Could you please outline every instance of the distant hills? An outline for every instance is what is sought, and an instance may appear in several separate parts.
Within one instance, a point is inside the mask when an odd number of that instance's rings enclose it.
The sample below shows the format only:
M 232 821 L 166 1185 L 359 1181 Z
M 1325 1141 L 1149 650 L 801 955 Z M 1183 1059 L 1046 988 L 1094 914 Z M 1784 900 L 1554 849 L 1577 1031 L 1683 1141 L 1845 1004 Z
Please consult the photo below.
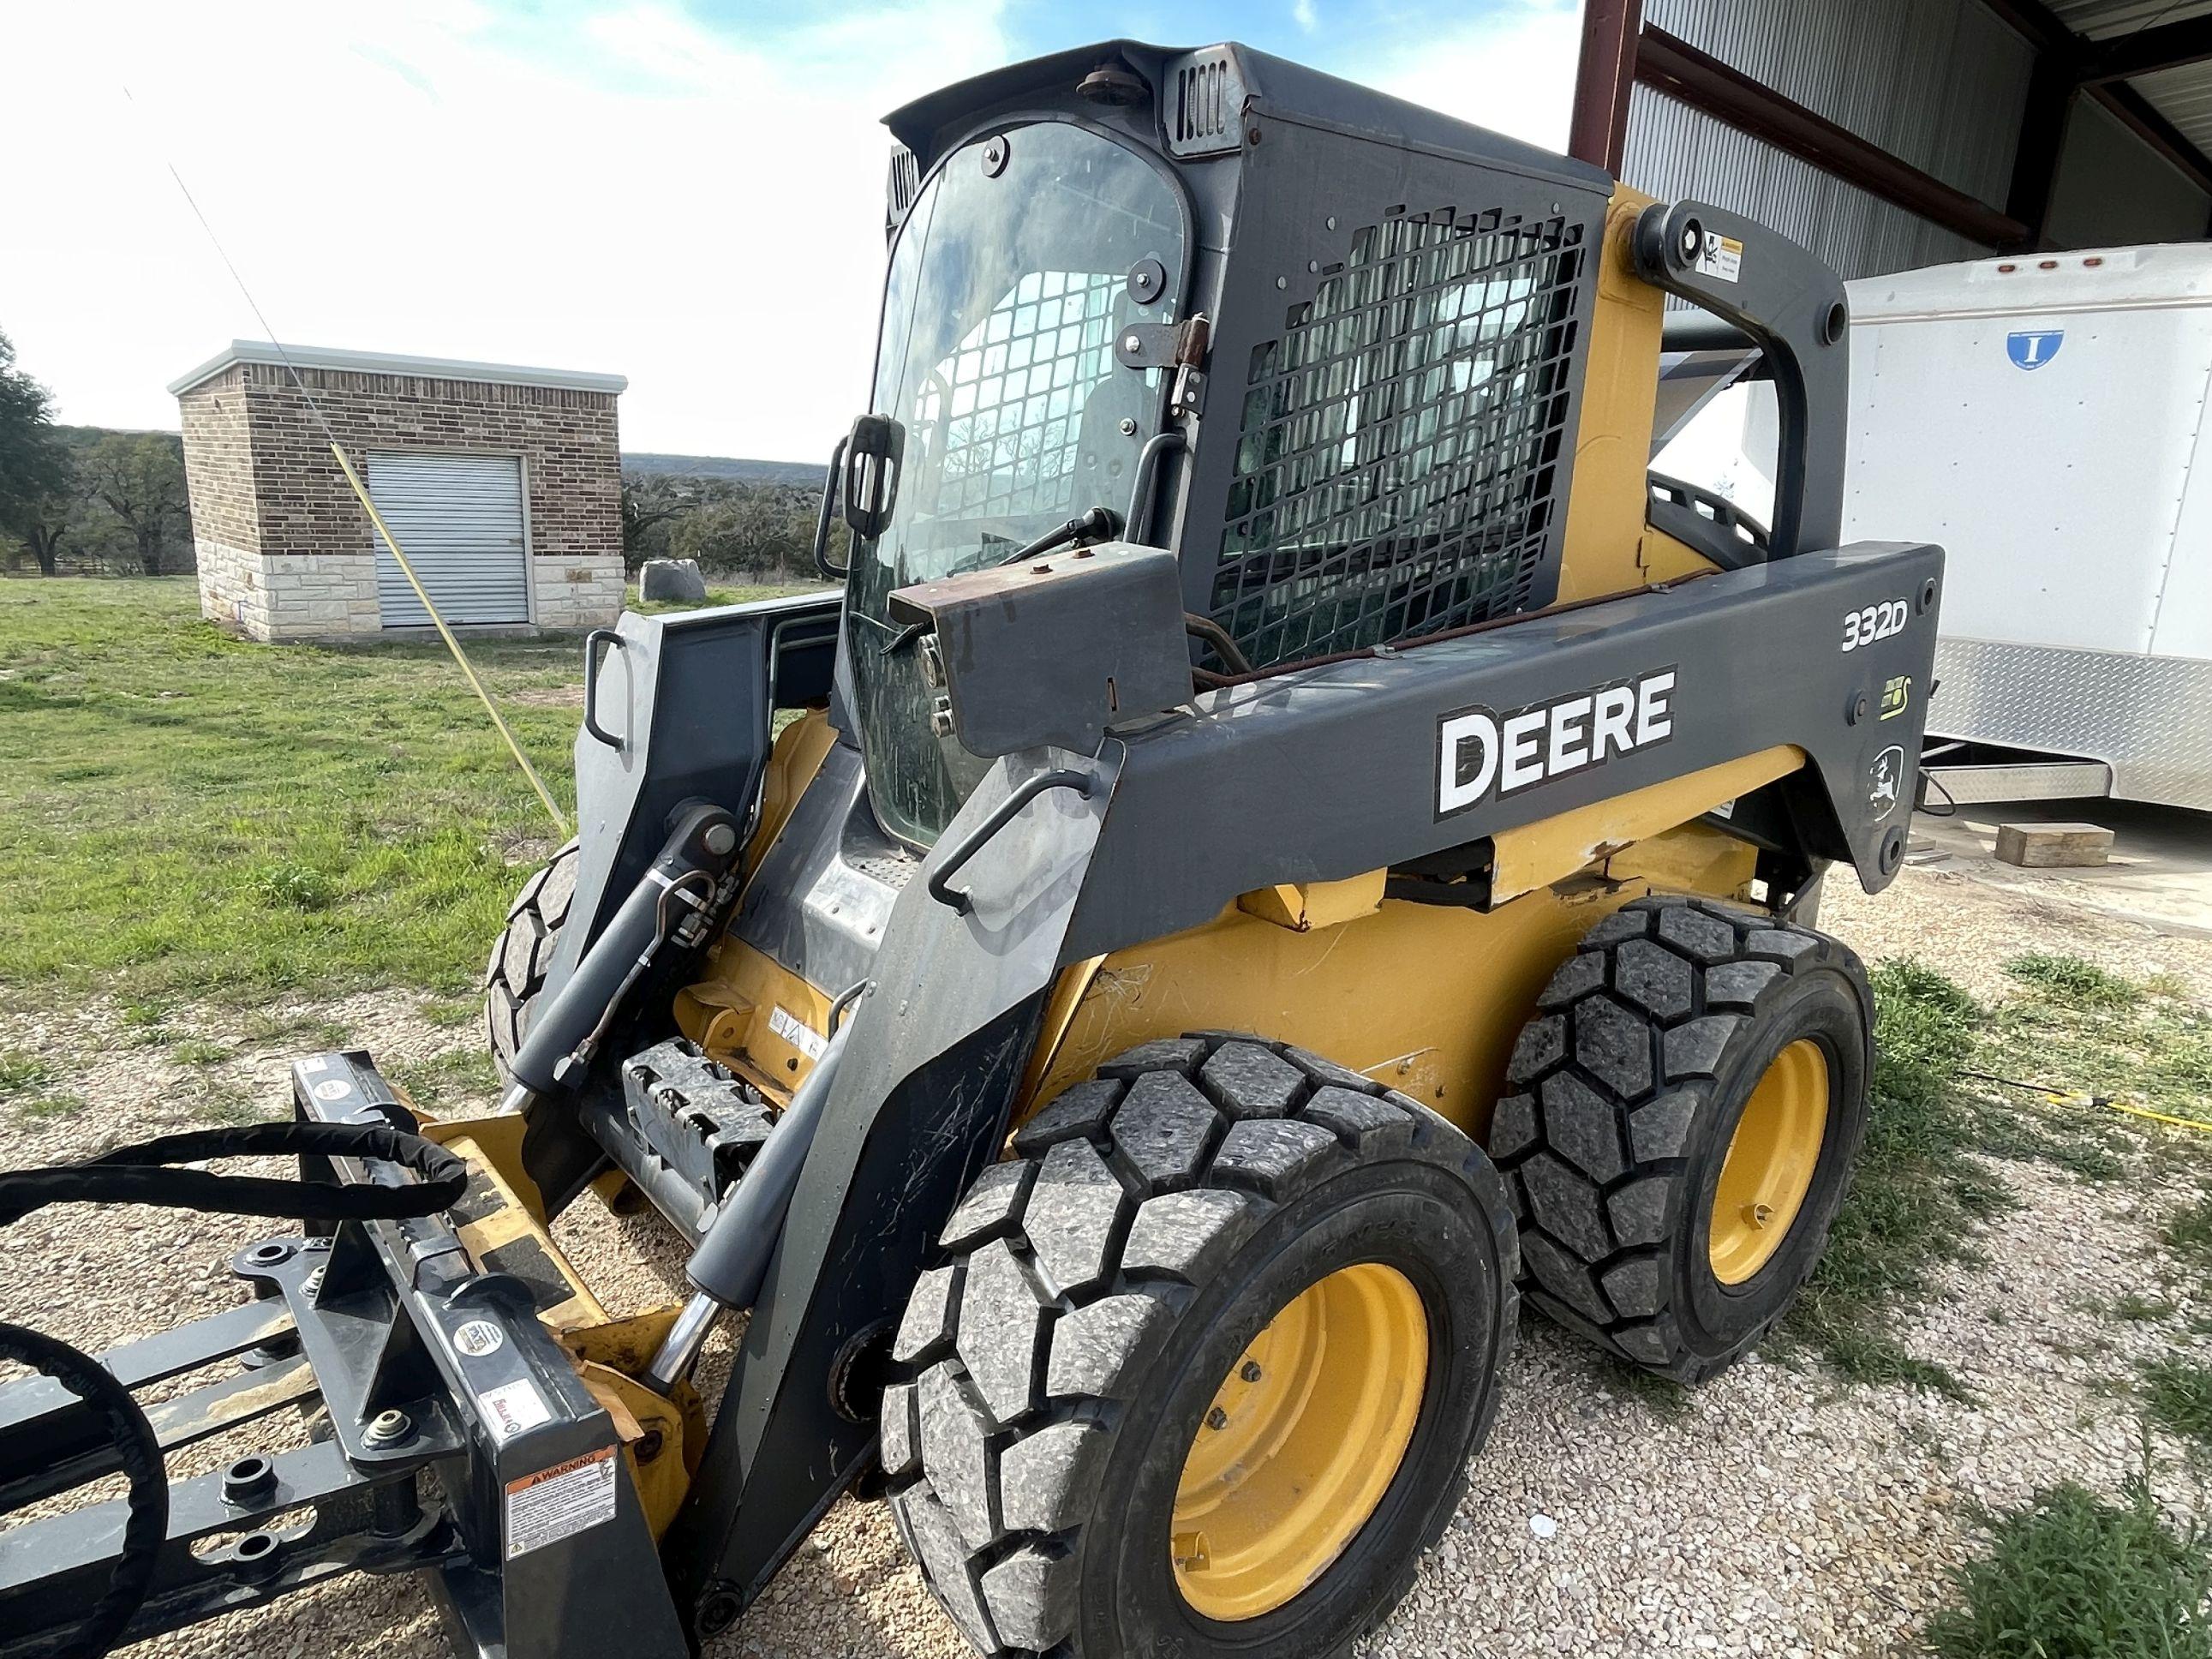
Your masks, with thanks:
M 624 472 L 723 479 L 742 483 L 820 487 L 825 468 L 820 464 L 625 451 L 621 457 Z

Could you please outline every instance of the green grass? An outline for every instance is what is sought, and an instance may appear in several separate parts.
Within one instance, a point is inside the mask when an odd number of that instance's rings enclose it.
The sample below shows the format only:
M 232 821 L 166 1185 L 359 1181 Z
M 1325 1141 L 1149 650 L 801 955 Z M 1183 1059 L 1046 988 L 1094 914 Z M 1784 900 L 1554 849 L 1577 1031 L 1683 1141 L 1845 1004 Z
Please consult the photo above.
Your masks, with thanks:
M 456 998 L 469 994 L 514 891 L 557 835 L 441 645 L 410 642 L 337 649 L 240 641 L 199 618 L 191 579 L 0 580 L 0 989 L 19 1006 L 97 989 L 131 1005 L 133 1022 L 156 1042 L 168 1006 L 186 996 L 246 1006 L 281 991 L 317 995 L 398 985 Z M 580 663 L 574 641 L 487 639 L 470 642 L 471 655 L 526 749 L 567 811 Z
M 233 1052 L 227 1045 L 211 1040 L 194 1037 L 184 1039 L 172 1045 L 171 1055 L 181 1064 L 204 1066 L 220 1064 L 230 1059 Z
M 421 1061 L 396 1064 L 386 1068 L 386 1075 L 417 1109 L 436 1115 L 472 1100 L 497 1096 L 500 1080 L 489 1054 L 477 1048 L 444 1051 Z
M 2086 960 L 2063 954 L 2028 953 L 2004 963 L 2003 971 L 2060 1004 L 2082 1009 L 2117 1009 L 2134 1006 L 2142 997 L 2142 990 L 2127 980 Z
M 86 1103 L 76 1096 L 64 1092 L 41 1093 L 13 1101 L 14 1109 L 23 1118 L 35 1121 L 73 1117 L 84 1110 Z
M 2131 1291 L 2120 1296 L 2113 1304 L 2111 1310 L 2114 1317 L 2124 1322 L 2159 1322 L 2172 1317 L 2178 1310 L 2178 1304 L 2169 1297 L 2154 1297 Z
M 453 1028 L 478 1023 L 483 1017 L 483 1002 L 481 997 L 472 994 L 468 996 L 426 998 L 420 1003 L 418 1012 L 428 1024 L 443 1028 Z
M 2212 1195 L 2207 1195 L 2178 1212 L 2161 1231 L 2161 1240 L 2177 1256 L 2202 1272 L 2212 1272 Z
M 2212 1452 L 2212 1373 L 2201 1362 L 2185 1355 L 2172 1355 L 2146 1364 L 2141 1370 L 2144 1408 L 2150 1420 L 2178 1437 L 2191 1442 L 2200 1453 Z
M 1850 1191 L 1834 1225 L 1828 1249 L 1779 1331 L 1784 1351 L 1809 1348 L 1854 1382 L 1907 1384 L 1960 1396 L 1965 1391 L 1947 1367 L 1911 1355 L 1891 1334 L 1896 1311 L 1926 1299 L 1944 1265 L 1973 1260 L 1972 1238 L 1981 1222 L 2010 1206 L 2007 1193 L 1968 1154 L 1960 1121 L 1972 1114 L 1959 1089 L 1959 1073 L 1974 1051 L 1982 1009 L 1954 982 L 1911 960 L 1882 963 L 1871 974 L 1878 1005 L 1878 1052 L 1868 1128 Z
M 2070 1482 L 2048 1489 L 2018 1510 L 1979 1517 L 1990 1541 L 1988 1551 L 1954 1574 L 1952 1602 L 1929 1621 L 1924 1643 L 1939 1659 L 2209 1659 L 2212 1641 L 2203 1605 L 2212 1583 L 2204 1537 L 2197 1529 L 2178 1530 L 2162 1520 L 2144 1482 L 2138 1478 L 2118 1502 L 2106 1500 Z
M 625 600 L 627 607 L 648 616 L 782 597 L 814 591 L 820 584 L 795 584 L 781 586 L 736 586 L 709 583 L 704 601 L 658 601 L 647 603 L 641 600 L 635 582 L 626 587 Z
M 48 1082 L 52 1070 L 46 1061 L 34 1055 L 17 1050 L 0 1050 L 0 1098 L 26 1092 Z
M 1639 1365 L 1606 1356 L 1596 1357 L 1604 1385 L 1626 1398 L 1638 1401 L 1662 1420 L 1678 1421 L 1686 1417 L 1691 1407 L 1691 1389 L 1671 1379 L 1656 1375 Z
M 2134 982 L 2077 957 L 2039 954 L 2014 958 L 2004 969 L 2021 988 L 1998 1009 L 1975 1066 L 1984 1071 L 2066 1095 L 2100 1096 L 2212 1126 L 2212 1018 L 2173 981 Z M 2021 1148 L 1992 1147 L 1995 1152 L 2045 1157 L 2096 1178 L 2115 1173 L 2111 1154 L 2131 1146 L 2140 1121 L 2086 1103 L 2053 1105 L 2021 1089 L 2014 1092 L 2025 1140 Z

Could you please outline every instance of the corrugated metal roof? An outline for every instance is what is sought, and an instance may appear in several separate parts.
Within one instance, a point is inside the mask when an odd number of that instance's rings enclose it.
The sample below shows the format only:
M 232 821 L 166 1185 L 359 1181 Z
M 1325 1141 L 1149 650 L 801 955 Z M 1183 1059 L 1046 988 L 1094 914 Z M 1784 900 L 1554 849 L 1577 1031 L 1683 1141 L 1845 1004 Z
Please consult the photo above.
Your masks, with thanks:
M 1626 183 L 1662 196 L 1693 198 L 1752 216 L 1813 251 L 1847 278 L 1972 258 L 1984 249 L 1645 86 L 1637 85 L 1632 93 L 1625 166 Z
M 2134 78 L 2130 84 L 2197 149 L 2212 155 L 2212 63 L 2197 63 Z
M 2075 33 L 2099 40 L 2133 33 L 2146 27 L 2212 14 L 2212 0 L 2046 0 L 2048 9 Z
M 1645 0 L 1644 19 L 1958 190 L 2000 207 L 2005 199 L 2033 54 L 2031 46 L 1996 20 L 1979 0 L 1805 0 L 1795 4 L 1717 5 L 1711 0 Z
M 2094 41 L 2110 42 L 2148 29 L 2212 15 L 2212 0 L 2051 0 L 2051 9 L 2069 29 Z M 2197 149 L 2212 155 L 2212 63 L 2198 63 L 2132 78 L 2130 83 Z

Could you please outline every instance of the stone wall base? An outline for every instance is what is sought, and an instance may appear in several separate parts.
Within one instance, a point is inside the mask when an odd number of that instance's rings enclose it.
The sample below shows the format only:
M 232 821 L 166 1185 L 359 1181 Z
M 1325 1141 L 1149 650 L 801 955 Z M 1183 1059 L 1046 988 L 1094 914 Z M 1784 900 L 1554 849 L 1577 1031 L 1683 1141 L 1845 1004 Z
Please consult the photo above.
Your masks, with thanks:
M 374 556 L 335 554 L 260 556 L 208 538 L 196 539 L 202 614 L 258 641 L 370 637 L 385 631 L 377 597 Z M 624 567 L 619 555 L 532 557 L 531 561 L 532 625 L 541 631 L 574 631 L 613 625 L 623 608 L 625 592 Z
M 543 630 L 577 630 L 613 625 L 623 606 L 625 590 L 624 566 L 619 555 L 573 556 L 540 556 L 532 558 L 532 612 L 535 624 Z

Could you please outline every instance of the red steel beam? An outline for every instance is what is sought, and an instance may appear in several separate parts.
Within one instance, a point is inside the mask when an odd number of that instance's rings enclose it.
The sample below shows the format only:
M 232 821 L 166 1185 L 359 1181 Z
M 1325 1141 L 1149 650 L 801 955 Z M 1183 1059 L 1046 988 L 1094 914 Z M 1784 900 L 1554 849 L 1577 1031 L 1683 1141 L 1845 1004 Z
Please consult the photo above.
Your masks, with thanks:
M 2142 28 L 2113 39 L 2086 43 L 2081 78 L 2085 84 L 2101 84 L 2212 59 L 2212 15 Z
M 1568 155 L 1601 167 L 1617 179 L 1623 165 L 1631 89 L 1636 67 L 1638 35 L 1641 26 L 1642 0 L 1585 0 Z
M 2028 41 L 2043 61 L 2058 63 L 2087 95 L 2130 129 L 2144 143 L 2198 186 L 2212 193 L 2212 159 L 2185 137 L 2134 88 L 2106 76 L 2120 51 L 2132 51 L 2142 64 L 2134 73 L 2148 72 L 2153 57 L 2161 57 L 2167 65 L 2182 60 L 2177 52 L 2198 50 L 2194 34 L 2166 33 L 2166 28 L 2212 31 L 2212 19 L 2191 19 L 2172 26 L 2155 26 L 2116 42 L 2094 43 L 2071 30 L 2040 0 L 1981 0 L 1984 9 Z M 2023 144 L 2030 138 L 2024 126 Z
M 1641 33 L 1635 58 L 1636 80 L 1899 207 L 1991 248 L 2017 246 L 2030 235 L 2027 224 L 1914 167 L 1662 30 L 1647 26 Z

